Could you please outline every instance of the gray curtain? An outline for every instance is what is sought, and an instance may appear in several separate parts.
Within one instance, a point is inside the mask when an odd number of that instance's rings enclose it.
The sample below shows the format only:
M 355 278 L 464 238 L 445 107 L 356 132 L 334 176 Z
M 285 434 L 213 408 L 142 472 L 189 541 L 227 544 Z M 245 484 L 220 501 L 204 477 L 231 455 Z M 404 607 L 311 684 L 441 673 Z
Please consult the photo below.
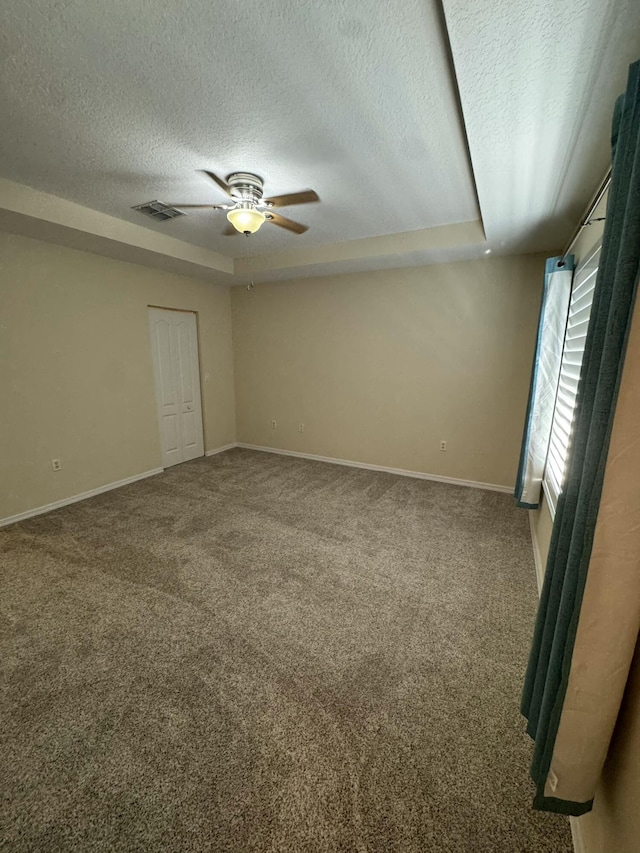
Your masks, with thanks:
M 537 788 L 534 805 L 538 809 L 576 815 L 589 811 L 617 714 L 602 703 L 602 719 L 597 719 L 599 705 L 589 701 L 599 690 L 619 707 L 626 674 L 597 670 L 599 679 L 622 687 L 589 683 L 591 661 L 582 641 L 591 621 L 598 618 L 598 601 L 585 595 L 597 527 L 611 522 L 606 513 L 598 517 L 617 400 L 634 309 L 640 266 L 640 61 L 630 66 L 627 90 L 615 105 L 612 139 L 613 149 L 612 176 L 601 256 L 578 393 L 565 487 L 558 500 L 544 583 L 523 694 L 522 710 L 528 721 L 528 731 L 535 743 L 531 772 Z M 638 632 L 635 617 L 626 622 L 620 610 L 620 623 L 604 626 L 612 645 L 624 646 L 621 660 L 630 662 Z M 584 725 L 585 734 L 580 742 L 569 736 L 572 725 Z M 637 608 L 634 591 L 627 592 L 628 607 Z M 582 601 L 589 602 L 590 612 L 585 614 Z M 631 626 L 622 635 L 620 624 Z M 583 687 L 573 690 L 572 679 Z M 566 700 L 569 685 L 572 701 Z M 576 636 L 580 638 L 578 659 Z

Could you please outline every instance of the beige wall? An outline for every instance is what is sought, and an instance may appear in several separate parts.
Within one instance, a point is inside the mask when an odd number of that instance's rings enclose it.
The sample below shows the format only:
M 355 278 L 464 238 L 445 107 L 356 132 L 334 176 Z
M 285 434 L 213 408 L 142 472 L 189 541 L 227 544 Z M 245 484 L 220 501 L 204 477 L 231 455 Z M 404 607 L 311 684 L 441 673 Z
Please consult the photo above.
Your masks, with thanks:
M 638 853 L 640 849 L 640 645 L 636 650 L 624 701 L 599 788 L 595 797 L 593 811 L 577 820 L 584 843 L 585 853 Z
M 574 829 L 578 834 L 584 853 L 640 853 L 640 646 L 634 660 L 621 712 L 592 812 L 574 821 Z M 532 527 L 541 556 L 545 564 L 550 542 L 552 521 L 548 506 L 543 498 L 540 509 L 532 513 Z M 593 223 L 584 230 L 574 249 L 578 263 L 584 257 L 602 235 L 603 223 Z M 594 216 L 604 216 L 606 205 L 606 196 Z M 629 369 L 629 365 L 625 365 L 625 371 Z M 636 310 L 640 312 L 640 303 Z
M 198 311 L 202 374 L 210 377 L 203 385 L 203 410 L 206 450 L 235 441 L 235 411 L 231 338 L 230 299 L 228 289 L 210 283 L 12 235 L 0 233 L 0 395 L 3 402 L 0 424 L 0 519 L 162 466 L 161 461 L 147 316 L 147 304 Z M 52 472 L 51 459 L 59 456 L 63 467 L 59 473 Z
M 544 267 L 542 256 L 520 256 L 257 285 L 254 290 L 232 289 L 238 440 L 248 443 L 512 487 L 518 461 Z M 439 452 L 440 439 L 449 442 L 447 452 Z M 271 419 L 277 420 L 277 430 L 271 430 Z M 304 423 L 304 433 L 298 433 L 298 423 Z

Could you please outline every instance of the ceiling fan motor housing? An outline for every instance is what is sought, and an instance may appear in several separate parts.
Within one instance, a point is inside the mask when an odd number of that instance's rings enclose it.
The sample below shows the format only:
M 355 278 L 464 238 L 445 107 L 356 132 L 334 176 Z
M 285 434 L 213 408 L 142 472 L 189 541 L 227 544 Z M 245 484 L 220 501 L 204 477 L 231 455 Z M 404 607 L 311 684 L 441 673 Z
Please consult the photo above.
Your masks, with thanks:
M 249 173 L 240 172 L 231 174 L 226 178 L 231 196 L 239 201 L 250 202 L 257 205 L 263 197 L 263 181 L 259 176 Z

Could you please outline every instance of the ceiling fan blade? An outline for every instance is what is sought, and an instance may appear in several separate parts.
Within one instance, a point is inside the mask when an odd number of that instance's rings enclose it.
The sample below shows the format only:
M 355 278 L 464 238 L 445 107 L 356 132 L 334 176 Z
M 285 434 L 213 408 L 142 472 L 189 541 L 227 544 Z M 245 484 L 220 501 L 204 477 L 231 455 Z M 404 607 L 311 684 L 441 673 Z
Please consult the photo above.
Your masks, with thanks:
M 203 174 L 207 175 L 210 179 L 216 183 L 220 189 L 221 189 L 229 196 L 231 196 L 230 188 L 228 184 L 214 173 L 207 170 L 201 170 Z
M 182 204 L 176 203 L 169 206 L 174 207 L 180 209 L 221 209 L 222 206 L 218 205 L 202 204 Z
M 268 221 L 274 224 L 298 234 L 302 234 L 308 230 L 308 226 L 299 223 L 284 217 L 276 213 L 269 213 L 269 217 Z
M 311 190 L 304 191 L 277 196 L 264 199 L 265 202 L 269 203 L 275 207 L 280 207 L 315 202 L 320 200 L 316 192 Z

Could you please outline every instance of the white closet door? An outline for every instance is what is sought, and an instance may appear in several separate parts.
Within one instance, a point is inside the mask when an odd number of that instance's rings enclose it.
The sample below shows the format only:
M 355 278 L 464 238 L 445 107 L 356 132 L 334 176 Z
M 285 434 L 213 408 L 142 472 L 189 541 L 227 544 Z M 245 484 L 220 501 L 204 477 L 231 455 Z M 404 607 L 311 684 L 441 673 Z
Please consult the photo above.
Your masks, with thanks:
M 200 384 L 198 353 L 197 326 L 195 313 L 172 312 L 175 316 L 174 326 L 176 343 L 178 383 L 183 454 L 185 461 L 204 455 Z
M 149 318 L 159 424 L 162 449 L 162 465 L 166 467 L 204 455 L 196 315 L 192 313 L 155 308 L 149 308 Z

